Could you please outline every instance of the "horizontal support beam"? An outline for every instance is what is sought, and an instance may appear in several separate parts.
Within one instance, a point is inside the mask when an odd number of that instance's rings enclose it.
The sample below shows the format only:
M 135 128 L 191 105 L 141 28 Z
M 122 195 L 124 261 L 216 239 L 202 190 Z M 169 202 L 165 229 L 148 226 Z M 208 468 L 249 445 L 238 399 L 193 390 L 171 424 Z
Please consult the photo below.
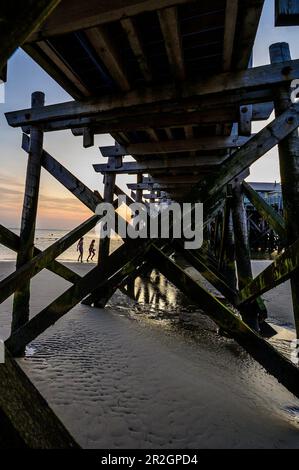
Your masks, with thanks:
M 48 265 L 47 264 L 47 269 L 57 275 L 61 277 L 67 281 L 73 283 L 77 282 L 82 277 L 76 273 L 66 266 L 62 264 L 55 260 Z M 8 229 L 1 225 L 0 226 L 0 243 L 13 251 L 18 252 L 19 248 L 20 241 L 19 236 L 12 232 Z M 34 247 L 33 257 L 34 257 L 42 253 L 38 248 Z
M 80 30 L 90 28 L 120 20 L 127 17 L 132 17 L 139 14 L 165 8 L 176 5 L 190 3 L 195 0 L 133 0 L 106 2 L 95 0 L 90 0 L 86 2 L 79 0 L 64 0 L 59 7 L 39 29 L 31 34 L 29 41 L 35 41 L 43 38 L 47 38 Z
M 131 183 L 127 184 L 128 189 L 134 190 L 150 190 L 148 191 L 155 190 L 169 190 L 173 189 L 174 190 L 184 188 L 184 187 L 189 188 L 190 186 L 190 181 L 189 183 L 185 183 L 181 184 L 177 183 L 137 183 Z
M 294 244 L 285 249 L 284 253 L 280 255 L 262 272 L 239 292 L 238 301 L 239 305 L 249 302 L 287 280 L 293 272 L 299 269 L 299 239 Z
M 249 200 L 263 218 L 269 225 L 283 240 L 287 240 L 286 239 L 285 223 L 283 217 L 258 194 L 247 182 L 243 182 L 243 190 L 245 194 Z
M 131 144 L 125 147 L 121 146 L 110 146 L 100 147 L 100 150 L 103 157 L 134 155 L 146 155 L 159 154 L 194 151 L 209 151 L 234 148 L 240 147 L 246 143 L 249 139 L 248 137 L 241 137 L 235 136 L 221 137 L 215 136 L 217 137 L 209 137 L 196 139 L 182 140 L 174 140 L 155 142 L 150 142 Z
M 228 72 L 212 76 L 208 79 L 191 82 L 185 82 L 181 85 L 179 95 L 176 86 L 172 84 L 158 87 L 146 87 L 141 90 L 134 90 L 114 96 L 108 96 L 83 102 L 75 101 L 45 106 L 40 108 L 32 108 L 6 113 L 7 123 L 13 127 L 17 127 L 41 124 L 48 124 L 55 121 L 68 120 L 70 127 L 85 127 L 87 119 L 91 117 L 103 120 L 109 119 L 106 113 L 117 111 L 118 116 L 126 114 L 127 118 L 137 112 L 146 114 L 152 111 L 148 105 L 156 105 L 155 112 L 162 113 L 161 103 L 164 102 L 165 112 L 169 102 L 171 109 L 190 111 L 200 107 L 205 97 L 210 103 L 214 94 L 217 100 L 222 97 L 227 99 L 232 95 L 237 96 L 237 100 L 242 100 L 242 93 L 248 93 L 251 89 L 254 93 L 259 89 L 264 89 L 269 97 L 269 88 L 282 84 L 286 84 L 299 77 L 299 60 L 285 62 L 263 66 L 236 72 Z M 266 99 L 262 101 L 270 101 Z
M 95 171 L 101 173 L 110 173 L 127 174 L 146 173 L 158 170 L 166 170 L 180 168 L 186 168 L 193 167 L 200 168 L 205 167 L 210 169 L 224 162 L 227 157 L 213 156 L 200 156 L 198 157 L 188 157 L 184 158 L 180 157 L 168 158 L 155 158 L 151 159 L 149 158 L 142 162 L 130 162 L 124 163 L 120 166 L 105 164 L 94 164 L 93 166 Z
M 269 124 L 258 133 L 238 150 L 233 153 L 221 166 L 221 171 L 217 177 L 213 176 L 201 182 L 192 189 L 190 196 L 195 199 L 204 201 L 211 197 L 236 177 L 251 166 L 256 161 L 270 150 L 299 126 L 299 104 L 294 104 L 287 110 Z

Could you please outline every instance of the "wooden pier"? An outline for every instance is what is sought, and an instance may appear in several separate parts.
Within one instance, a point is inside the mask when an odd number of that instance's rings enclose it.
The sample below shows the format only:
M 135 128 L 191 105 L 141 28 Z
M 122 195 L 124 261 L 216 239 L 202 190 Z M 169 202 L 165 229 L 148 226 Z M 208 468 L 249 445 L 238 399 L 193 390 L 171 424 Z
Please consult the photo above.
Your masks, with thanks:
M 46 97 L 38 91 L 32 95 L 30 108 L 6 113 L 7 123 L 23 132 L 23 150 L 28 153 L 28 162 L 20 238 L 0 225 L 0 242 L 18 253 L 16 271 L 0 283 L 0 302 L 14 294 L 11 335 L 5 343 L 10 357 L 24 354 L 25 347 L 81 301 L 94 307 L 104 306 L 118 287 L 128 285 L 141 269 L 157 269 L 203 309 L 221 329 L 233 338 L 288 389 L 299 398 L 299 369 L 269 344 L 261 335 L 268 315 L 261 295 L 287 279 L 291 280 L 296 331 L 299 338 L 299 104 L 291 102 L 291 82 L 299 78 L 299 60 L 292 60 L 288 44 L 273 44 L 270 49 L 271 64 L 252 68 L 252 50 L 264 2 L 260 0 L 150 0 L 103 1 L 63 0 L 50 2 L 22 2 L 32 8 L 31 28 L 19 30 L 0 57 L 0 69 L 4 68 L 10 54 L 19 45 L 74 98 L 70 102 L 46 105 Z M 95 209 L 100 202 L 111 202 L 117 210 L 119 196 L 125 196 L 128 205 L 133 199 L 117 187 L 118 174 L 136 174 L 136 183 L 127 185 L 129 190 L 135 191 L 133 200 L 139 202 L 149 199 L 182 202 L 202 202 L 204 206 L 204 244 L 200 250 L 186 250 L 181 239 L 125 239 L 122 246 L 109 255 L 109 241 L 101 239 L 99 263 L 82 278 L 55 259 L 100 221 Z M 67 235 L 42 252 L 33 247 L 40 172 L 45 169 L 95 214 Z M 102 155 L 108 163 L 95 162 L 93 170 L 104 176 L 104 197 L 87 187 L 43 147 L 43 133 L 69 129 L 83 148 L 94 146 L 94 135 L 110 133 L 116 145 L 99 148 Z M 285 242 L 285 251 L 264 271 L 253 280 L 251 268 L 244 196 L 248 199 L 271 228 Z M 243 180 L 249 175 L 250 166 L 275 146 L 279 149 L 284 218 Z M 43 269 L 48 269 L 72 283 L 71 287 L 32 319 L 29 311 L 30 279 Z M 184 271 L 175 261 L 176 252 L 203 275 L 226 299 L 221 301 Z M 276 21 L 291 25 L 297 21 L 295 12 L 283 9 L 285 1 L 277 0 Z M 252 122 L 267 120 L 274 109 L 276 118 L 256 134 L 252 134 Z M 7 412 L 0 399 L 0 412 Z M 31 3 L 41 6 L 35 13 Z M 130 155 L 135 161 L 124 161 Z

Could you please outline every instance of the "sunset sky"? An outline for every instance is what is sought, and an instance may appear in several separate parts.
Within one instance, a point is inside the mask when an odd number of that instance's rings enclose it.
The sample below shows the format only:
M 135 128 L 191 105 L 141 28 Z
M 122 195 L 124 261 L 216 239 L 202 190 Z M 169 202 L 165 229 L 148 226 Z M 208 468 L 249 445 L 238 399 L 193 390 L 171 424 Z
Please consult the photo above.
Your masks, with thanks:
M 30 107 L 31 92 L 38 90 L 43 91 L 46 96 L 46 105 L 71 100 L 70 96 L 21 50 L 14 54 L 9 63 L 8 82 L 5 87 L 5 104 L 0 104 L 0 223 L 8 227 L 19 227 L 26 168 L 26 154 L 21 148 L 21 129 L 11 129 L 7 124 L 3 112 Z M 98 149 L 99 145 L 113 145 L 113 139 L 108 135 L 97 136 L 95 140 L 95 146 L 89 149 L 83 149 L 82 138 L 73 136 L 69 130 L 45 134 L 44 148 L 76 175 L 92 189 L 102 190 L 102 176 L 95 173 L 92 167 L 93 163 L 104 162 Z M 68 229 L 75 226 L 89 216 L 90 212 L 74 197 L 43 170 L 37 224 L 38 228 Z M 254 66 L 263 65 L 269 63 L 269 45 L 275 42 L 285 41 L 289 42 L 293 59 L 299 58 L 299 27 L 274 28 L 274 0 L 266 0 L 263 14 L 254 50 Z M 250 181 L 280 181 L 279 174 L 277 152 L 274 150 L 257 162 L 251 169 Z M 129 181 L 128 176 L 117 178 L 117 183 L 125 189 L 124 180 Z M 262 128 L 264 124 L 254 124 L 254 133 Z M 131 176 L 130 181 L 134 183 L 135 177 Z

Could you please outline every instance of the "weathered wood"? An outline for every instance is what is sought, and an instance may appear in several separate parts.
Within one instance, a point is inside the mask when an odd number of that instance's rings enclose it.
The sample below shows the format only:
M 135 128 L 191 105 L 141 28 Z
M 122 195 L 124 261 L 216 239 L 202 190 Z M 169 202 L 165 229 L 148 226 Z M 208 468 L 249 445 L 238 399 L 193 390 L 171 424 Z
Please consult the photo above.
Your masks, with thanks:
M 246 106 L 242 106 L 240 109 L 239 126 L 239 135 L 242 136 L 251 136 L 252 128 L 252 120 L 253 112 L 252 105 L 248 105 Z
M 90 0 L 87 2 L 82 2 L 82 0 L 64 0 L 61 5 L 37 31 L 30 36 L 29 41 L 35 41 L 42 37 L 44 38 L 64 34 L 75 31 L 90 28 L 112 22 L 121 20 L 123 18 L 135 16 L 141 13 L 153 11 L 158 9 L 192 2 L 193 0 L 126 0 L 125 5 L 123 0 L 106 1 Z
M 176 7 L 170 7 L 158 11 L 158 18 L 159 16 L 160 25 L 163 35 L 169 63 L 172 70 L 172 74 L 176 80 L 184 81 L 186 75 L 185 70 L 182 46 L 182 40 L 179 27 L 177 9 Z
M 271 374 L 289 390 L 298 397 L 299 395 L 299 369 L 283 356 L 278 351 L 251 329 L 225 305 L 204 288 L 187 273 L 180 268 L 173 260 L 168 258 L 163 252 L 156 247 L 152 246 L 147 256 L 151 264 L 170 280 L 174 285 L 180 289 L 190 298 L 197 303 L 202 310 L 212 318 L 219 327 L 225 331 Z
M 234 41 L 235 37 L 236 27 L 238 12 L 238 0 L 226 0 L 225 23 L 224 33 L 223 54 L 223 71 L 229 71 L 231 67 L 234 45 Z
M 74 101 L 46 106 L 42 109 L 27 109 L 6 113 L 8 124 L 14 127 L 25 126 L 41 123 L 50 123 L 54 121 L 65 120 L 71 121 L 71 127 L 85 127 L 86 119 L 96 116 L 97 120 L 108 120 L 107 112 L 114 112 L 114 116 L 110 115 L 112 119 L 126 113 L 127 119 L 129 113 L 149 114 L 153 109 L 158 113 L 164 112 L 161 108 L 161 102 L 164 102 L 165 111 L 182 109 L 186 111 L 190 110 L 190 103 L 193 107 L 202 106 L 202 101 L 206 98 L 209 109 L 214 98 L 219 104 L 224 98 L 229 106 L 231 100 L 236 103 L 232 96 L 237 96 L 237 101 L 244 98 L 244 93 L 248 94 L 251 90 L 260 102 L 270 101 L 269 87 L 290 82 L 299 76 L 299 60 L 285 62 L 283 65 L 279 64 L 268 65 L 237 72 L 228 72 L 212 76 L 208 79 L 182 83 L 178 94 L 177 86 L 171 84 L 162 86 L 146 87 L 144 89 L 134 90 L 115 96 L 113 95 L 82 102 Z M 258 90 L 266 90 L 259 94 Z M 60 126 L 56 125 L 57 131 Z
M 51 409 L 46 401 L 26 376 L 21 368 L 6 350 L 5 353 L 5 364 L 0 364 L 0 449 L 19 449 L 23 448 L 40 449 L 78 449 L 79 445 L 75 441 Z
M 24 199 L 23 204 L 19 248 L 16 264 L 16 270 L 20 268 L 32 259 L 33 255 L 35 231 L 41 170 L 41 160 L 43 144 L 43 132 L 38 128 L 32 126 L 29 147 Z M 11 293 L 15 292 L 13 302 L 12 327 L 12 331 L 14 331 L 24 324 L 29 318 L 30 284 L 29 281 L 18 288 L 13 290 Z M 32 108 L 38 108 L 43 107 L 45 99 L 44 93 L 39 92 L 32 93 Z
M 76 242 L 80 237 L 84 235 L 92 229 L 100 219 L 100 216 L 94 215 L 86 221 L 54 243 L 36 256 L 30 259 L 25 263 L 18 267 L 17 270 L 0 282 L 0 303 L 7 299 L 13 292 L 18 291 L 22 292 L 23 285 L 27 285 L 32 277 L 37 274 L 57 257 Z M 22 309 L 22 305 L 16 305 L 15 308 L 18 309 Z M 17 309 L 15 314 L 19 313 Z
M 99 147 L 103 157 L 108 157 L 112 155 L 146 155 L 161 154 L 192 151 L 209 151 L 234 148 L 240 147 L 246 143 L 249 139 L 247 137 L 231 136 L 226 137 L 205 137 L 196 139 L 180 140 L 159 141 L 154 142 L 134 143 L 125 146 L 111 146 Z
M 104 193 L 103 202 L 112 204 L 113 203 L 116 174 L 114 173 L 108 173 L 104 175 Z M 104 238 L 101 232 L 101 237 L 99 245 L 99 251 L 98 262 L 103 265 L 107 264 L 109 256 L 110 240 L 110 234 Z M 114 160 L 113 157 L 109 157 L 108 161 L 108 165 L 111 164 L 111 161 Z M 102 227 L 105 228 L 107 227 Z
M 80 278 L 80 276 L 69 268 L 58 262 L 59 261 L 53 260 L 47 267 L 47 269 L 69 282 L 73 283 L 77 282 Z M 0 243 L 13 251 L 18 252 L 19 248 L 20 242 L 19 236 L 15 234 L 8 229 L 1 225 L 0 226 Z M 40 254 L 42 252 L 38 248 L 34 247 L 33 255 L 34 257 Z
M 248 184 L 244 180 L 243 185 L 243 190 L 245 194 L 249 200 L 258 212 L 274 231 L 280 236 L 282 240 L 286 240 L 286 236 L 285 223 L 283 217 L 271 206 Z
M 102 200 L 99 195 L 97 195 L 92 191 L 77 178 L 68 170 L 61 164 L 56 160 L 47 152 L 43 149 L 42 154 L 41 163 L 43 167 L 58 181 L 84 204 L 94 213 L 97 206 Z M 25 134 L 23 134 L 22 147 L 27 153 L 29 150 L 29 137 Z
M 283 113 L 264 128 L 238 150 L 233 153 L 221 167 L 221 173 L 215 179 L 215 176 L 202 181 L 191 190 L 190 197 L 204 201 L 215 194 L 235 177 L 265 154 L 298 127 L 299 123 L 298 114 L 299 107 L 292 105 Z
M 295 26 L 299 25 L 299 0 L 275 0 L 275 26 Z
M 114 47 L 112 42 L 109 37 L 108 32 L 102 25 L 97 27 L 88 29 L 85 33 L 94 49 L 105 65 L 109 73 L 113 79 L 118 85 L 121 90 L 126 91 L 130 90 L 130 85 L 127 78 L 126 74 L 122 65 L 122 61 L 121 56 L 118 51 Z
M 44 22 L 47 17 L 57 6 L 60 2 L 60 0 L 25 0 L 20 3 L 15 1 L 6 2 L 1 5 L 1 27 L 0 40 L 1 44 L 0 61 L 0 70 L 2 70 L 9 58 L 13 53 L 27 38 L 30 34 Z
M 136 197 L 136 201 L 137 203 L 141 203 L 142 202 L 143 194 L 143 189 L 139 187 L 142 181 L 143 175 L 139 173 L 138 175 L 137 173 L 137 180 Z
M 294 244 L 287 248 L 285 250 L 281 255 L 277 256 L 275 260 L 253 280 L 244 286 L 238 296 L 238 304 L 240 305 L 255 299 L 259 296 L 277 286 L 289 278 L 294 273 L 298 271 L 299 265 L 299 239 Z
M 152 74 L 150 66 L 148 61 L 138 32 L 133 18 L 121 18 L 121 24 L 127 36 L 129 43 L 139 65 L 141 71 L 146 82 L 152 82 Z
M 120 166 L 116 166 L 113 161 L 109 164 L 94 164 L 93 167 L 96 172 L 105 173 L 116 173 L 120 174 L 124 173 L 128 174 L 145 173 L 151 173 L 156 170 L 183 168 L 196 167 L 207 167 L 211 168 L 221 164 L 228 157 L 224 156 L 199 156 L 191 158 L 193 157 L 185 158 L 181 157 L 165 158 L 148 158 L 141 162 L 130 162 L 124 163 Z
M 280 166 L 281 184 L 283 200 L 283 212 L 285 221 L 287 238 L 289 244 L 294 243 L 299 237 L 299 143 L 298 130 L 295 130 L 278 144 Z M 281 86 L 275 90 L 274 102 L 275 106 L 275 115 L 280 117 L 291 104 L 290 88 L 287 86 Z M 299 339 L 299 274 L 295 273 L 291 278 L 291 282 L 294 314 L 297 336 Z M 284 62 L 286 59 L 290 59 L 290 51 L 287 43 L 279 43 L 270 46 L 270 54 L 271 62 L 278 63 Z

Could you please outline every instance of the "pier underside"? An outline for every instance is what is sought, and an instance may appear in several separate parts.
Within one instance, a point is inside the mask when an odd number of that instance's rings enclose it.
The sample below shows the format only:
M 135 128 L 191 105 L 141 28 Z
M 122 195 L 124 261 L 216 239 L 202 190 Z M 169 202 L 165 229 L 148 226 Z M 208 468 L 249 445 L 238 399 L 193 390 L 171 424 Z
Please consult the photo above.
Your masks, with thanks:
M 287 43 L 275 44 L 270 48 L 271 65 L 252 67 L 252 50 L 264 2 L 260 0 L 161 0 L 157 1 L 115 0 L 109 2 L 61 0 L 53 3 L 53 11 L 46 8 L 44 21 L 33 21 L 33 27 L 17 43 L 72 96 L 73 101 L 46 106 L 42 92 L 33 93 L 31 108 L 6 113 L 7 123 L 23 131 L 22 149 L 29 154 L 20 237 L 0 225 L 0 243 L 18 252 L 16 271 L 0 283 L 0 303 L 14 294 L 11 335 L 5 344 L 10 356 L 22 356 L 26 346 L 80 302 L 96 307 L 104 307 L 117 288 L 126 289 L 141 271 L 155 268 L 209 315 L 217 325 L 253 356 L 262 366 L 299 398 L 299 368 L 275 349 L 262 335 L 267 329 L 267 311 L 261 296 L 287 279 L 291 280 L 296 330 L 299 336 L 299 140 L 299 106 L 291 97 L 291 83 L 299 77 L 299 60 L 292 60 Z M 109 255 L 109 239 L 101 239 L 98 264 L 82 277 L 57 261 L 57 257 L 97 225 L 101 218 L 96 209 L 101 202 L 111 202 L 117 210 L 119 201 L 129 204 L 149 200 L 159 204 L 174 202 L 204 203 L 204 243 L 199 250 L 186 249 L 183 239 L 168 238 L 124 239 L 122 246 Z M 33 246 L 41 169 L 47 171 L 94 213 L 90 218 L 42 252 Z M 106 164 L 95 163 L 94 170 L 104 176 L 104 196 L 87 187 L 43 147 L 43 133 L 69 129 L 85 148 L 94 146 L 94 135 L 110 133 L 116 145 L 99 148 Z M 244 202 L 244 195 L 284 243 L 284 250 L 269 267 L 253 279 Z M 283 201 L 284 205 L 283 217 L 262 199 L 244 180 L 249 174 L 250 166 L 275 146 L 279 149 Z M 71 282 L 72 286 L 32 319 L 29 312 L 30 280 L 45 268 Z M 192 266 L 222 294 L 223 299 L 218 298 L 179 266 L 178 256 Z M 129 195 L 116 185 L 119 174 L 136 174 L 136 183 L 128 185 Z M 276 117 L 257 134 L 252 134 L 252 122 L 268 120 L 274 110 Z M 148 210 L 147 220 L 150 225 L 152 215 Z

